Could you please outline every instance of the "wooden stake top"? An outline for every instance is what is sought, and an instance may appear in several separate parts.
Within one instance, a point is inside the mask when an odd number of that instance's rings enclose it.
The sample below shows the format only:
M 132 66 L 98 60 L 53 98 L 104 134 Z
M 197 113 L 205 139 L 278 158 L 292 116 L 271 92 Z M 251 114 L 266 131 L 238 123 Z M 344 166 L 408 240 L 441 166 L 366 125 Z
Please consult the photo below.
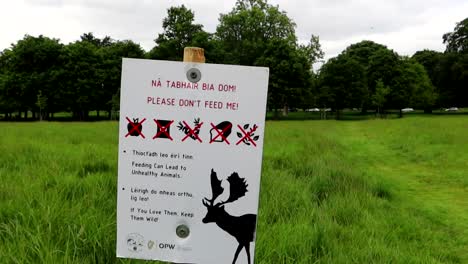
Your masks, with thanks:
M 183 61 L 186 62 L 205 63 L 204 49 L 203 48 L 193 47 L 186 47 L 185 46 L 184 51 Z

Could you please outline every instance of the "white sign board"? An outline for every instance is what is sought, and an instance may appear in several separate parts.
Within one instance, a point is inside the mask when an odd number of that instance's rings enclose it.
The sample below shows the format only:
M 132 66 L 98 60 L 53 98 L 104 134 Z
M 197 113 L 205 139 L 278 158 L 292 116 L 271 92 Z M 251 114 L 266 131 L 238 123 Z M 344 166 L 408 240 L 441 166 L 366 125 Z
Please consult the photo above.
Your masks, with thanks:
M 122 69 L 119 140 L 117 235 L 117 257 L 157 260 L 179 263 L 192 263 L 215 264 L 232 263 L 235 257 L 237 263 L 253 263 L 254 256 L 256 219 L 258 207 L 269 68 L 189 63 L 133 59 L 124 59 Z

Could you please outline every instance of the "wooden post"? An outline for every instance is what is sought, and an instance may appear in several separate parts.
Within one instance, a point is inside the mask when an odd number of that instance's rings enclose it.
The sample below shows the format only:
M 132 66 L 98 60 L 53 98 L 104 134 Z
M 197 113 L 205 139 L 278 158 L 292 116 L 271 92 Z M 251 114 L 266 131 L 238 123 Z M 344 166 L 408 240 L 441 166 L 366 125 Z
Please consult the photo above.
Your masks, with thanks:
M 203 48 L 195 47 L 185 47 L 184 50 L 183 62 L 206 63 L 205 62 L 204 50 Z M 169 263 L 172 264 L 177 264 L 175 263 Z M 178 263 L 181 264 L 185 264 L 183 263 Z
M 190 62 L 201 63 L 205 63 L 204 49 L 203 48 L 195 47 L 185 47 L 184 50 L 183 62 Z

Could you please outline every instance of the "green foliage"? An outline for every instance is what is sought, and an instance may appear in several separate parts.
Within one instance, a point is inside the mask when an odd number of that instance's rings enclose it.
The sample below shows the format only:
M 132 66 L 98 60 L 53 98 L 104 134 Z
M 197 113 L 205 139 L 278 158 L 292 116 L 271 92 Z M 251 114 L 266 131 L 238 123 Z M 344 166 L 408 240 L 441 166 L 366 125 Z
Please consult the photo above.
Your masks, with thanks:
M 79 37 L 82 42 L 87 42 L 99 48 L 102 47 L 106 47 L 111 45 L 113 41 L 111 38 L 112 37 L 107 36 L 102 39 L 100 39 L 94 36 L 95 35 L 91 32 L 87 32 L 89 33 L 85 33 Z
M 270 72 L 268 98 L 269 98 L 268 104 L 270 108 L 278 109 L 286 105 L 293 106 L 297 106 L 310 84 L 311 78 L 310 65 L 308 59 L 300 53 L 296 47 L 291 45 L 285 41 L 279 40 L 277 41 L 270 41 L 267 46 L 261 57 L 257 59 L 256 64 L 269 67 Z
M 102 91 L 102 73 L 100 72 L 99 65 L 102 60 L 97 47 L 93 44 L 87 41 L 78 41 L 66 46 L 66 62 L 64 66 L 64 69 L 67 75 L 66 82 L 67 92 L 66 103 L 77 118 L 81 120 L 86 119 L 89 111 L 93 109 L 100 103 L 98 99 Z
M 442 57 L 440 61 L 438 80 L 437 84 L 439 87 L 442 100 L 441 104 L 444 106 L 455 106 L 466 105 L 468 102 L 468 54 L 445 53 Z
M 391 81 L 391 90 L 389 96 L 389 104 L 396 109 L 401 109 L 413 105 L 420 108 L 431 110 L 435 103 L 437 96 L 433 86 L 423 66 L 414 61 L 406 59 L 401 59 L 395 68 L 395 76 Z
M 468 104 L 468 23 L 468 18 L 458 22 L 453 32 L 444 34 L 443 39 L 444 43 L 447 45 L 445 54 L 439 58 L 439 62 L 436 68 L 435 75 L 436 81 L 433 81 L 437 87 L 441 98 L 439 105 L 444 106 L 463 106 Z
M 367 68 L 371 60 L 371 56 L 373 56 L 377 51 L 382 50 L 387 50 L 389 49 L 385 46 L 368 40 L 363 40 L 363 41 L 353 44 L 352 44 L 343 51 L 343 53 L 352 57 L 356 60 L 361 64 Z
M 337 57 L 331 60 L 322 67 L 319 78 L 321 80 L 320 87 L 320 101 L 324 107 L 332 107 L 337 110 L 347 107 L 357 108 L 361 107 L 364 113 L 370 107 L 376 107 L 378 113 L 385 109 L 400 109 L 411 106 L 422 109 L 430 113 L 437 103 L 438 94 L 429 77 L 426 70 L 421 64 L 417 63 L 417 59 L 425 63 L 432 72 L 436 72 L 436 65 L 439 56 L 430 52 L 421 52 L 415 55 L 415 59 L 410 61 L 384 46 L 370 41 L 363 41 L 352 45 L 347 48 Z
M 343 54 L 331 59 L 322 67 L 320 74 L 320 87 L 321 101 L 324 102 L 324 106 L 329 106 L 338 111 L 344 108 L 350 108 L 361 107 L 363 103 L 362 98 L 365 98 L 367 93 L 367 81 L 365 68 L 355 59 L 345 54 Z M 339 120 L 339 115 L 336 116 Z
M 108 103 L 119 88 L 122 57 L 141 58 L 145 56 L 144 50 L 137 44 L 131 41 L 114 41 L 108 37 L 101 39 L 95 38 L 91 32 L 81 35 L 82 40 L 64 46 L 56 40 L 41 36 L 37 37 L 26 36 L 15 44 L 9 49 L 4 50 L 0 55 L 0 111 L 8 114 L 15 111 L 30 111 L 34 114 L 40 112 L 38 118 L 46 118 L 53 113 L 61 111 L 72 111 L 77 119 L 86 119 L 90 110 L 105 110 L 110 112 L 111 107 Z
M 263 0 L 239 0 L 231 12 L 221 15 L 219 24 L 215 34 L 216 40 L 223 49 L 224 63 L 246 65 L 266 66 L 270 68 L 268 104 L 269 108 L 306 107 L 312 102 L 306 100 L 311 98 L 312 80 L 312 64 L 323 57 L 323 53 L 321 49 L 318 36 L 311 35 L 310 43 L 303 45 L 298 45 L 295 33 L 295 23 L 289 18 L 285 12 Z
M 438 69 L 437 68 L 441 58 L 442 55 L 443 57 L 443 53 L 431 50 L 424 50 L 420 51 L 417 51 L 411 58 L 416 61 L 420 64 L 423 65 L 431 80 L 434 84 L 436 83 L 437 79 L 436 77 L 438 73 L 437 74 Z
M 108 111 L 117 110 L 119 109 L 119 100 L 115 101 L 114 96 L 118 93 L 120 93 L 121 71 L 122 63 L 122 58 L 145 58 L 145 53 L 141 46 L 129 40 L 125 40 L 123 41 L 115 41 L 103 48 L 99 49 L 99 56 L 103 59 L 99 62 L 101 85 L 101 89 L 98 100 L 100 103 L 100 108 L 94 108 L 98 110 L 101 109 Z M 111 101 L 114 103 L 107 103 Z M 118 96 L 120 99 L 120 94 Z
M 11 56 L 11 50 L 5 50 L 2 52 L 0 52 L 0 111 L 8 113 L 13 110 L 18 108 L 17 107 L 18 102 L 14 93 L 15 92 L 10 84 L 12 81 L 12 74 L 8 70 L 8 62 Z
M 374 106 L 372 100 L 376 93 L 376 83 L 380 79 L 387 87 L 396 75 L 396 70 L 399 59 L 397 54 L 385 46 L 371 41 L 366 40 L 353 44 L 346 48 L 339 56 L 342 59 L 338 61 L 354 61 L 347 66 L 356 68 L 347 70 L 347 77 L 336 76 L 340 74 L 337 70 L 332 75 L 322 70 L 320 74 L 328 74 L 327 79 L 335 79 L 333 85 L 336 86 L 341 82 L 339 78 L 356 79 L 359 75 L 362 78 L 360 82 L 353 81 L 355 85 L 359 85 L 359 87 L 355 87 L 355 92 L 348 94 L 348 101 L 352 101 L 352 105 L 346 103 L 346 107 L 361 108 L 364 112 L 369 108 Z M 325 90 L 332 86 L 322 87 L 322 93 L 329 94 L 325 98 L 337 92 L 329 91 Z M 334 106 L 328 104 L 331 102 L 324 101 L 324 106 Z
M 282 41 L 292 46 L 296 45 L 295 24 L 287 15 L 284 11 L 280 11 L 278 6 L 273 6 L 262 0 L 238 0 L 232 11 L 226 14 L 221 14 L 215 35 L 217 39 L 221 42 L 221 45 L 226 52 L 225 63 L 231 64 L 248 65 L 254 65 L 259 54 L 262 54 L 266 46 L 268 46 L 270 41 L 276 42 Z
M 110 101 L 107 103 L 110 105 L 111 109 L 111 120 L 117 119 L 116 112 L 120 110 L 120 88 L 112 97 Z
M 411 66 L 414 70 L 415 78 L 413 85 L 415 85 L 414 91 L 412 97 L 412 103 L 416 108 L 423 109 L 427 112 L 432 110 L 435 105 L 436 101 L 438 97 L 434 86 L 433 86 L 429 77 L 423 66 L 417 62 L 411 61 Z
M 363 98 L 362 97 L 364 110 L 371 105 L 370 97 L 375 91 L 375 87 L 377 79 L 382 79 L 384 83 L 388 83 L 392 73 L 392 69 L 397 59 L 397 55 L 385 46 L 371 41 L 365 40 L 358 43 L 350 45 L 341 53 L 345 56 L 349 56 L 355 60 L 364 68 L 367 82 L 367 92 Z
M 468 18 L 465 18 L 465 19 L 457 23 L 455 28 L 453 32 L 450 32 L 443 35 L 443 42 L 447 45 L 446 50 L 447 52 L 468 53 Z
M 301 52 L 304 57 L 308 59 L 309 66 L 324 58 L 324 53 L 321 48 L 321 45 L 319 41 L 319 36 L 312 35 L 308 44 L 306 45 L 299 45 L 299 52 Z
M 468 104 L 468 92 L 466 88 L 468 85 L 468 54 L 448 52 L 449 53 L 442 53 L 428 50 L 424 50 L 414 54 L 412 58 L 423 65 L 432 83 L 435 87 L 435 91 L 438 95 L 435 104 L 440 107 L 463 106 Z
M 415 107 L 430 112 L 435 108 L 468 106 L 468 55 L 466 51 L 468 19 L 459 22 L 453 31 L 442 36 L 448 48 L 446 53 L 425 50 L 417 52 L 410 62 L 385 46 L 365 39 L 349 46 L 336 58 L 329 60 L 317 74 L 313 72 L 312 65 L 324 57 L 318 36 L 312 34 L 309 43 L 299 45 L 295 31 L 296 25 L 286 12 L 264 0 L 237 0 L 231 11 L 220 15 L 218 26 L 213 34 L 204 31 L 202 25 L 194 23 L 196 14 L 184 5 L 169 8 L 163 22 L 163 31 L 155 40 L 156 46 L 147 54 L 140 45 L 129 40 L 115 40 L 108 36 L 99 39 L 91 32 L 82 34 L 79 41 L 66 45 L 61 44 L 58 40 L 42 36 L 34 37 L 28 35 L 0 53 L 0 111 L 8 120 L 14 112 L 25 116 L 32 112 L 35 119 L 39 111 L 43 112 L 45 118 L 50 118 L 55 112 L 71 111 L 76 119 L 87 120 L 90 111 L 105 111 L 109 114 L 119 108 L 115 97 L 120 85 L 121 57 L 171 60 L 182 60 L 184 46 L 195 46 L 204 48 L 207 62 L 226 64 L 265 66 L 270 68 L 268 107 L 274 109 L 303 108 L 331 108 L 339 115 L 341 109 L 348 107 L 361 109 L 362 114 L 372 108 L 399 109 L 406 107 Z M 376 85 L 379 81 L 390 90 L 383 106 L 379 106 L 383 99 L 382 88 L 378 92 Z M 36 102 L 39 89 L 47 101 L 47 105 L 40 109 Z
M 380 79 L 387 85 L 391 83 L 398 74 L 399 63 L 400 58 L 397 53 L 387 48 L 376 50 L 369 58 L 369 63 L 367 69 L 368 82 L 373 84 L 370 87 L 370 91 L 372 94 L 375 90 L 375 86 L 376 82 Z
M 158 59 L 180 61 L 182 60 L 184 48 L 190 46 L 197 46 L 199 44 L 205 44 L 209 38 L 209 34 L 208 34 L 202 30 L 203 26 L 199 24 L 194 24 L 194 13 L 183 5 L 179 7 L 172 7 L 168 9 L 168 16 L 163 19 L 163 32 L 155 40 L 157 46 L 151 50 L 148 56 L 153 59 Z M 203 45 L 199 45 L 201 47 L 203 47 Z
M 371 96 L 372 105 L 376 107 L 377 109 L 377 113 L 381 114 L 384 109 L 385 104 L 387 100 L 387 97 L 390 92 L 390 87 L 384 85 L 383 81 L 380 78 L 376 83 L 375 93 Z
M 5 50 L 2 55 L 2 66 L 0 86 L 0 98 L 0 102 L 4 102 L 4 108 L 8 111 L 14 110 L 33 111 L 37 109 L 36 102 L 37 91 L 41 89 L 45 97 L 52 98 L 59 92 L 60 80 L 59 76 L 61 71 L 63 50 L 63 45 L 56 39 L 51 39 L 43 36 L 35 37 L 27 35 L 12 46 L 10 50 Z M 51 100 L 48 105 L 46 110 L 54 110 L 59 107 L 59 103 L 55 101 Z
M 466 164 L 468 143 L 466 135 L 466 118 L 458 116 L 438 116 L 387 120 L 372 120 L 357 122 L 313 121 L 305 122 L 267 122 L 265 140 L 256 248 L 256 263 L 270 264 L 287 263 L 363 263 L 468 263 L 468 225 Z M 117 122 L 71 123 L 50 123 L 3 123 L 0 141 L 0 223 L 0 254 L 3 263 L 146 263 L 147 261 L 117 259 L 115 255 L 116 224 Z
M 37 98 L 36 105 L 39 109 L 39 119 L 41 120 L 43 119 L 42 110 L 42 109 L 46 108 L 47 104 L 47 97 L 46 97 L 43 95 L 41 90 L 40 89 L 37 95 Z

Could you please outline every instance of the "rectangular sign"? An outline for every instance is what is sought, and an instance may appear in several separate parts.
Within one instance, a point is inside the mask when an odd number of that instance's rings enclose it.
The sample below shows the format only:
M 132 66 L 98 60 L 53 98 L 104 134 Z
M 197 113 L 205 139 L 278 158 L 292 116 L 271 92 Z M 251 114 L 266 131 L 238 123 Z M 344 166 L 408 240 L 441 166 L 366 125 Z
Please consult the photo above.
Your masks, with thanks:
M 221 264 L 226 263 L 253 263 L 255 246 L 256 223 L 258 207 L 269 68 L 223 65 L 203 64 L 133 59 L 123 59 L 121 93 L 119 136 L 118 189 L 117 214 L 117 257 L 157 260 L 179 263 Z

